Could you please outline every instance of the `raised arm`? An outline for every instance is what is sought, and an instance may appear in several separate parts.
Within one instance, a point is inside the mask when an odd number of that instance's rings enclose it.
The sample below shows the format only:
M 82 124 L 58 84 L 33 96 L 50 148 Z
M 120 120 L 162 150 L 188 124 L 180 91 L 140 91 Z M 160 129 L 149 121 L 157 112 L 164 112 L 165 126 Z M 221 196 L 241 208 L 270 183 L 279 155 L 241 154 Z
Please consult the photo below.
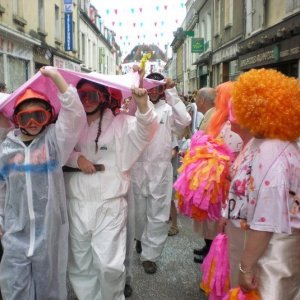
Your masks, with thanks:
M 165 78 L 166 86 L 165 93 L 166 97 L 166 101 L 172 108 L 174 123 L 172 130 L 178 135 L 182 134 L 183 130 L 187 126 L 191 123 L 191 117 L 189 113 L 187 112 L 185 104 L 183 103 L 178 94 L 173 80 L 169 78 Z
M 84 109 L 80 100 L 78 96 L 77 90 L 72 86 L 68 86 L 65 80 L 56 68 L 46 67 L 48 68 L 41 68 L 42 74 L 52 79 L 59 91 L 59 95 L 58 96 L 61 102 L 61 107 L 55 127 L 55 131 L 56 139 L 58 147 L 61 166 L 63 166 L 67 160 L 74 148 L 76 144 L 79 139 L 82 129 L 86 123 L 86 115 Z

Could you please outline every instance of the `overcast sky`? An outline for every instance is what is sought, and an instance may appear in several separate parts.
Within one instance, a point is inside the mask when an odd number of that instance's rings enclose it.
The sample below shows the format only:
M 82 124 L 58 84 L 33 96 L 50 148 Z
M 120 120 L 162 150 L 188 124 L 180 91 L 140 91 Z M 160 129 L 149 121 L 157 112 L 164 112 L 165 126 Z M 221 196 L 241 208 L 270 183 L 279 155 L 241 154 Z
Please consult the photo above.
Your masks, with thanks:
M 97 8 L 98 12 L 104 21 L 105 26 L 116 32 L 116 40 L 122 50 L 123 58 L 138 44 L 156 44 L 165 53 L 165 46 L 170 45 L 173 40 L 173 33 L 177 28 L 181 26 L 185 15 L 185 0 L 90 0 L 91 4 Z M 168 53 L 170 57 L 170 49 Z

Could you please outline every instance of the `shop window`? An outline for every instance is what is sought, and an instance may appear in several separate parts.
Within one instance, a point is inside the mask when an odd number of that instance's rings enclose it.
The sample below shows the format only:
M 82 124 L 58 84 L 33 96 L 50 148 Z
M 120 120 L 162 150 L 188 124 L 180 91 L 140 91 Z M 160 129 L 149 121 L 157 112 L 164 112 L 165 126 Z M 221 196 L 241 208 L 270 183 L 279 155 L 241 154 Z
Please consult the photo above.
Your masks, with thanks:
M 238 62 L 238 60 L 234 60 L 229 62 L 229 80 L 235 80 L 236 78 L 239 73 Z
M 13 91 L 16 89 L 29 79 L 28 72 L 28 66 L 29 62 L 25 60 L 17 58 L 10 56 L 8 56 L 8 74 L 9 78 L 13 78 L 14 79 L 9 82 L 11 86 L 7 86 L 9 91 Z

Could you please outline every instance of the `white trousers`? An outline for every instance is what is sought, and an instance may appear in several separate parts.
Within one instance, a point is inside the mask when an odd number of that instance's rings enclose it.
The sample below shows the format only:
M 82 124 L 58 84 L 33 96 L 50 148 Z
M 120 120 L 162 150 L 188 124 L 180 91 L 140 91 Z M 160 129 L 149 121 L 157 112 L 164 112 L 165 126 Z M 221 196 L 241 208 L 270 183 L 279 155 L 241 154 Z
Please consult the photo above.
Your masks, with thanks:
M 168 222 L 170 214 L 170 210 L 172 194 L 172 176 L 169 176 L 171 180 L 167 180 L 162 184 L 161 189 L 156 195 L 152 194 L 145 197 L 139 191 L 134 189 L 135 205 L 135 233 L 136 239 L 141 241 L 142 247 L 141 260 L 144 261 L 148 260 L 152 261 L 156 261 L 161 254 L 168 236 L 168 231 L 169 227 Z
M 84 202 L 70 199 L 69 206 L 70 238 L 68 275 L 78 300 L 116 300 L 125 299 L 123 294 L 125 283 L 125 268 L 124 264 L 126 247 L 126 230 L 127 204 L 124 198 L 105 200 L 101 204 L 97 201 Z
M 127 224 L 127 229 L 126 250 L 125 263 L 126 275 L 126 284 L 131 284 L 132 276 L 132 259 L 134 246 L 135 230 L 135 205 L 131 189 L 130 188 L 128 193 L 127 200 L 128 207 Z

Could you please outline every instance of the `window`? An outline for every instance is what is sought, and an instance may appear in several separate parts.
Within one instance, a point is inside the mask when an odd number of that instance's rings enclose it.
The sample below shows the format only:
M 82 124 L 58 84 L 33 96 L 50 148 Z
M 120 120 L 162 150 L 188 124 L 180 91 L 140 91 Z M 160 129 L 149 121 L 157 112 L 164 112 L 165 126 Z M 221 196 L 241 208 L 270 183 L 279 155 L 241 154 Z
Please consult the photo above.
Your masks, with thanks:
M 19 16 L 19 17 L 23 17 L 23 0 L 13 0 L 13 14 Z
M 214 28 L 214 35 L 216 36 L 220 34 L 220 25 L 221 21 L 220 23 L 221 11 L 221 0 L 215 0 L 214 5 L 215 3 L 214 9 L 215 13 Z
M 73 51 L 75 51 L 77 49 L 76 44 L 75 34 L 76 30 L 75 27 L 75 23 L 73 20 L 72 35 L 73 40 L 72 38 L 73 42 Z
M 85 51 L 86 50 L 85 43 L 85 35 L 83 32 L 81 35 L 81 59 L 83 62 L 84 64 L 85 62 L 85 54 L 86 56 Z
M 62 40 L 61 39 L 61 27 L 60 10 L 59 8 L 56 4 L 55 7 L 55 39 L 58 41 Z
M 287 14 L 295 12 L 300 10 L 300 0 L 286 0 L 286 12 Z
M 258 0 L 246 0 L 246 34 L 249 35 L 263 28 L 264 22 L 265 12 L 264 1 Z
M 96 69 L 97 62 L 96 57 L 96 45 L 97 44 L 93 43 L 93 47 L 92 60 L 92 68 L 95 69 Z
M 88 53 L 87 62 L 86 66 L 87 64 L 87 67 L 91 67 L 91 57 L 92 53 L 90 52 L 92 52 L 91 45 L 91 41 L 92 40 L 88 39 L 87 51 Z
M 4 58 L 3 54 L 0 54 L 0 82 L 1 82 L 5 83 L 4 72 Z
M 25 60 L 17 58 L 10 56 L 8 56 L 8 73 L 10 78 L 14 78 L 15 79 L 10 81 L 11 86 L 8 87 L 8 90 L 13 91 L 23 84 L 25 82 L 28 80 L 28 66 L 29 62 Z
M 44 0 L 38 0 L 38 29 L 43 32 L 45 32 L 45 22 L 44 5 Z
M 205 20 L 202 20 L 201 23 L 201 33 L 200 37 L 204 39 L 205 41 L 206 39 L 206 27 Z
M 233 0 L 225 0 L 224 5 L 225 3 L 225 10 L 224 23 L 224 27 L 227 28 L 231 26 L 232 26 L 233 22 Z
M 81 0 L 80 3 L 80 8 L 86 12 L 88 12 L 88 1 L 86 0 Z
M 211 15 L 209 14 L 207 14 L 206 23 L 206 33 L 207 31 L 206 38 L 206 42 L 205 40 L 206 45 L 205 49 L 210 49 L 211 47 L 211 34 L 212 36 L 211 31 Z

